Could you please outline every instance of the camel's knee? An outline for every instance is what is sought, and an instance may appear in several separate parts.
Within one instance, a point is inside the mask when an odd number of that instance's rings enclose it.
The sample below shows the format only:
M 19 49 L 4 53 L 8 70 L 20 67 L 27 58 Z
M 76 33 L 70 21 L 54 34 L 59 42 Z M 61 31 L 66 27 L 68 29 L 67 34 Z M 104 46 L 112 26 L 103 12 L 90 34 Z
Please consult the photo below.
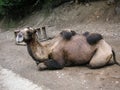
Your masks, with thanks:
M 98 59 L 98 57 L 95 61 L 95 59 L 90 61 L 89 65 L 87 65 L 91 68 L 100 68 L 105 66 L 109 63 L 111 62 L 112 54 L 109 55 L 105 57 L 102 57 Z
M 100 63 L 96 62 L 92 62 L 94 63 L 90 63 L 89 62 L 88 67 L 93 69 L 98 68 L 100 68 L 106 66 L 108 64 L 105 62 L 98 62 Z
M 89 62 L 88 67 L 93 69 L 96 68 L 100 68 L 106 64 L 96 63 L 90 63 Z
M 44 70 L 49 69 L 49 70 L 62 69 L 64 66 L 58 63 L 57 61 L 51 59 L 49 60 L 48 60 L 44 62 L 39 64 L 38 66 L 38 70 Z
M 37 66 L 37 67 L 39 71 L 46 70 L 47 68 L 47 66 L 43 63 L 39 63 Z
M 87 64 L 87 67 L 91 69 L 97 69 L 102 67 L 100 66 L 93 65 L 91 64 Z
M 99 58 L 95 58 L 91 59 L 91 61 L 89 63 L 89 67 L 92 68 L 98 68 L 104 66 L 105 66 L 106 62 L 107 63 L 105 59 Z

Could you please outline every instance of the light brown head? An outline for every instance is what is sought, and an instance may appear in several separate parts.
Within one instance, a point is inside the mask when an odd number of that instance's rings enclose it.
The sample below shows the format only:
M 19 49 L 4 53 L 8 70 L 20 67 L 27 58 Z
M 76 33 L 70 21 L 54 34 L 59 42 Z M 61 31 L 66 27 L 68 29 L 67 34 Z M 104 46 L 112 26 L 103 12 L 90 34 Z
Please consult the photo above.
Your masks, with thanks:
M 28 28 L 25 28 L 21 30 L 14 31 L 16 38 L 16 42 L 20 43 L 21 42 L 27 42 L 31 40 L 32 38 L 33 40 L 33 36 L 37 31 L 38 30 L 41 28 L 34 29 L 30 27 L 26 27 Z

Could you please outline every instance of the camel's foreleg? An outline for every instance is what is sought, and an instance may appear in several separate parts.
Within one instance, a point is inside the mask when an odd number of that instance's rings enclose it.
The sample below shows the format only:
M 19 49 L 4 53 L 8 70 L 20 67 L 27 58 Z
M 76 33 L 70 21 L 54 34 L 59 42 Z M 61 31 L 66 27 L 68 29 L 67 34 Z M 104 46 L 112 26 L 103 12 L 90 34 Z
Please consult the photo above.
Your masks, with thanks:
M 60 65 L 57 61 L 50 59 L 46 61 L 39 64 L 38 66 L 38 70 L 44 70 L 49 69 L 49 70 L 62 69 L 63 67 L 63 65 Z

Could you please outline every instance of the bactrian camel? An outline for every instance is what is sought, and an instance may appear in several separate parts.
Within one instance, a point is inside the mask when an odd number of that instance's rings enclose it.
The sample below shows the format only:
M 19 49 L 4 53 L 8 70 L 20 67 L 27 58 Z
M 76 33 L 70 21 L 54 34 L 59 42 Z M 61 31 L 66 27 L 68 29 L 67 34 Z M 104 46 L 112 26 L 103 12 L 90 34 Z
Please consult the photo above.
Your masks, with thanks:
M 110 45 L 103 39 L 102 35 L 101 35 L 97 33 L 91 33 L 87 32 L 83 34 L 78 34 L 74 31 L 65 31 L 65 30 L 61 32 L 56 36 L 52 39 L 47 41 L 41 42 L 39 42 L 37 37 L 36 32 L 41 29 L 39 28 L 35 29 L 28 27 L 24 29 L 19 31 L 16 38 L 17 38 L 16 41 L 19 42 L 23 42 L 23 41 L 27 44 L 27 48 L 30 55 L 35 61 L 39 70 L 52 69 L 61 69 L 66 66 L 70 66 L 86 64 L 91 68 L 97 68 L 105 66 L 112 62 L 114 60 L 115 63 L 119 65 L 120 65 L 120 64 L 116 62 L 115 55 L 115 54 Z M 112 58 L 113 56 L 113 60 Z

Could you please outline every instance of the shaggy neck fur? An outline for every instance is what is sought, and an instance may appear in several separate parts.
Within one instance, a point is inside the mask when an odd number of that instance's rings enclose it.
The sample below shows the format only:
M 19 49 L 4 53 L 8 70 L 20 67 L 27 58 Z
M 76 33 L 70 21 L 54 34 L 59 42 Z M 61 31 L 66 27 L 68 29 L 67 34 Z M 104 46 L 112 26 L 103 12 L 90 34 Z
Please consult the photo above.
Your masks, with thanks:
M 39 63 L 48 58 L 47 55 L 47 53 L 45 52 L 47 52 L 44 46 L 41 46 L 43 45 L 39 42 L 38 41 L 35 35 L 33 35 L 32 39 L 25 43 L 27 43 L 27 48 L 30 55 L 36 62 L 37 63 Z

